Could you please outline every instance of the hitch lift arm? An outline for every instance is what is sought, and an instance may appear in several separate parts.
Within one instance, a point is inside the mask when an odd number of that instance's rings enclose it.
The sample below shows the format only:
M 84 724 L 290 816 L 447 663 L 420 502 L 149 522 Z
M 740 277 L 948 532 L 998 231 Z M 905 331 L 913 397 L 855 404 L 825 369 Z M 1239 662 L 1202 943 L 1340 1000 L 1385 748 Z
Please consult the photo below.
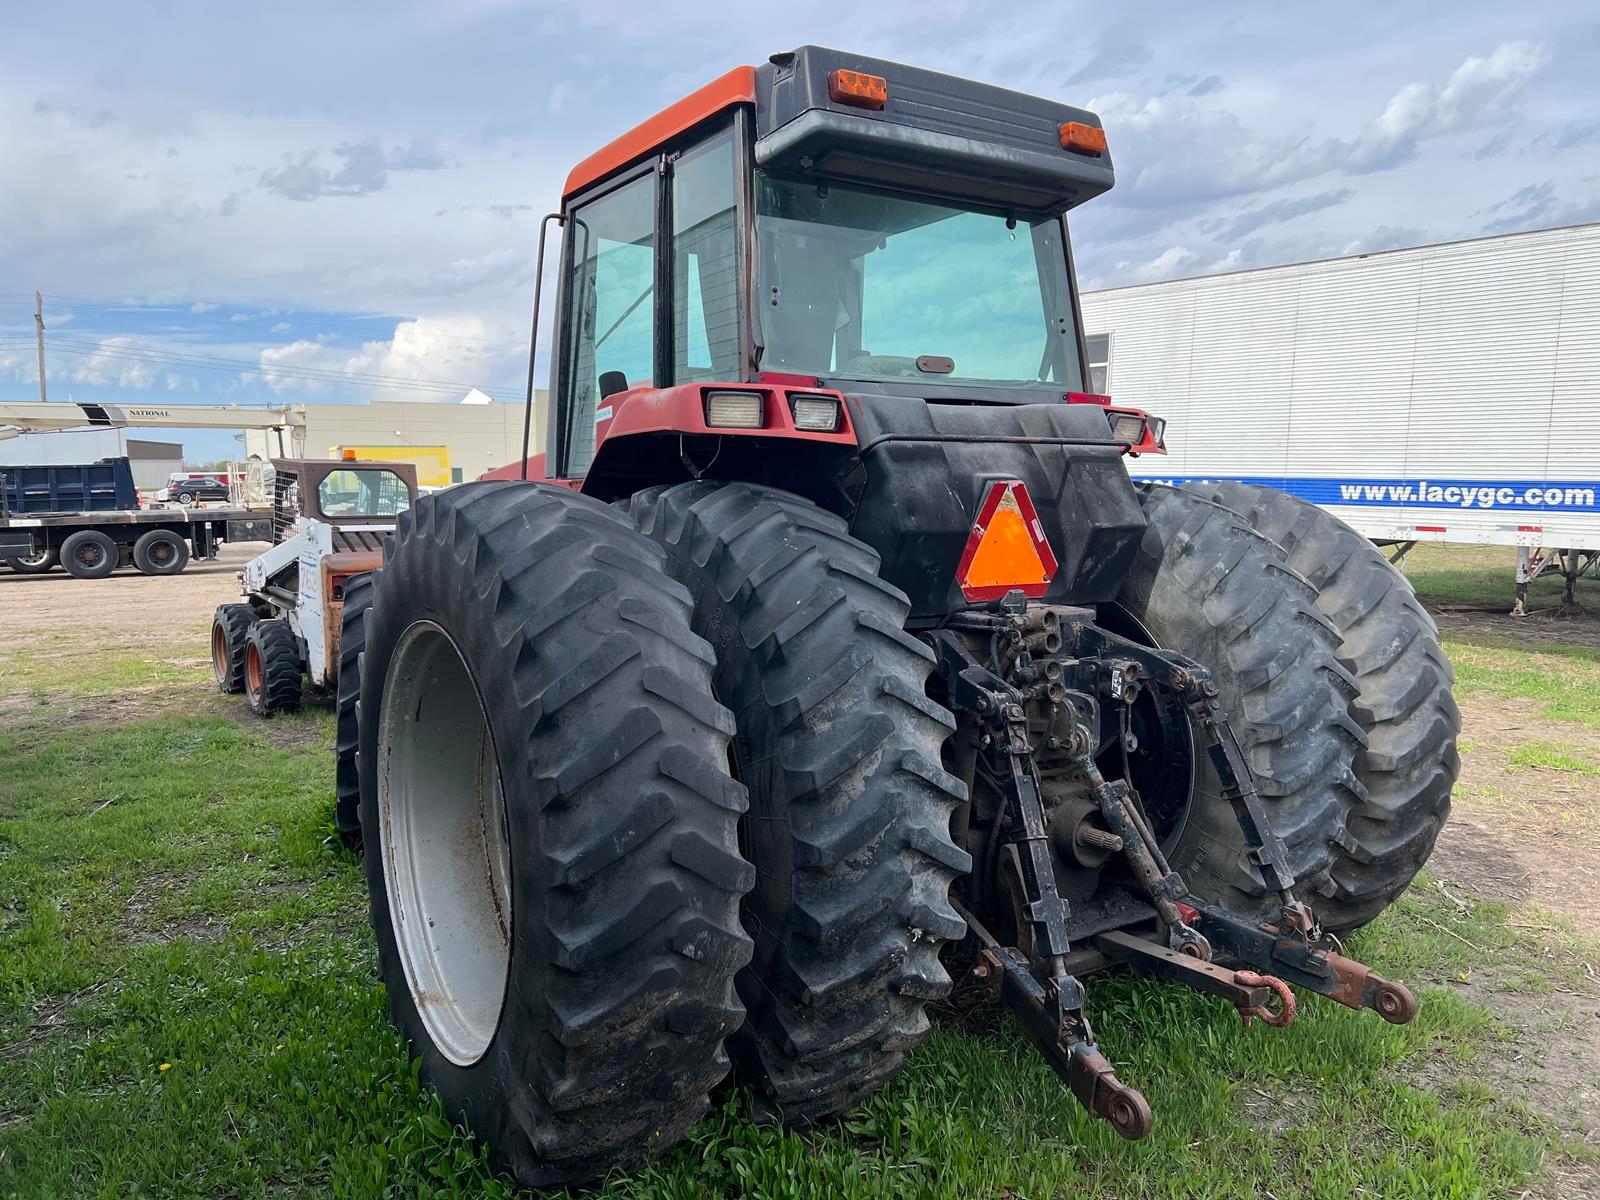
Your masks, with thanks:
M 1110 1063 L 1097 1050 L 1092 1029 L 1082 1012 L 1084 990 L 1080 981 L 1066 970 L 1068 908 L 1057 887 L 1021 694 L 975 660 L 957 637 L 942 629 L 931 635 L 938 663 L 956 706 L 974 713 L 987 732 L 1005 792 L 1008 838 L 1015 847 L 1024 894 L 1023 914 L 1032 929 L 1037 967 L 1016 948 L 1003 946 L 973 914 L 957 906 L 980 945 L 985 969 L 998 975 L 1000 995 L 1015 1014 L 1028 1037 L 1042 1051 L 1090 1114 L 1108 1120 L 1122 1137 L 1135 1141 L 1149 1135 L 1153 1118 L 1147 1101 L 1137 1090 L 1119 1082 Z
M 1353 1008 L 1371 1008 L 1392 1024 L 1413 1019 L 1417 1002 L 1405 987 L 1322 945 L 1311 910 L 1298 899 L 1286 848 L 1275 833 L 1207 669 L 1180 655 L 1141 646 L 1074 618 L 1048 653 L 1109 672 L 1113 694 L 1127 704 L 1140 686 L 1161 686 L 1179 697 L 1199 731 L 1254 862 L 1278 898 L 1280 923 L 1257 925 L 1189 895 L 1181 877 L 1168 864 L 1133 791 L 1125 781 L 1106 781 L 1094 761 L 1095 739 L 1083 723 L 1072 721 L 1068 752 L 1166 931 L 1169 947 L 1121 931 L 1095 934 L 1090 945 L 1106 958 L 1230 1001 L 1248 1022 L 1257 1016 L 1270 1025 L 1287 1026 L 1296 1016 L 1290 982 Z M 926 633 L 952 706 L 976 717 L 1005 798 L 1004 836 L 1014 848 L 1022 899 L 1020 915 L 1032 932 L 1033 960 L 1016 947 L 1003 945 L 966 906 L 956 904 L 979 947 L 978 975 L 990 977 L 1026 1032 L 1088 1110 L 1131 1140 L 1145 1137 L 1152 1126 L 1151 1110 L 1141 1093 L 1118 1080 L 1082 1012 L 1083 984 L 1066 969 L 1068 905 L 1058 890 L 1022 691 L 978 661 L 956 631 L 937 628 Z M 1277 976 L 1226 968 L 1210 961 L 1217 952 Z

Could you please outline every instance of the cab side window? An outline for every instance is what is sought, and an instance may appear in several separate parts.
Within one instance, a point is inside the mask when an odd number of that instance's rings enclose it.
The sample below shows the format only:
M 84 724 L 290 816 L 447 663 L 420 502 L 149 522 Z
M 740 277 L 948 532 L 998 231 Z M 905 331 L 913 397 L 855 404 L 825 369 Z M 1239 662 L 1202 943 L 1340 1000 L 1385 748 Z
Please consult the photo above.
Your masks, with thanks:
M 600 387 L 601 376 L 624 377 L 629 387 L 653 384 L 655 223 L 655 176 L 652 172 L 573 210 L 569 224 L 570 264 L 566 285 L 571 307 L 561 400 L 564 416 L 566 476 L 584 475 L 593 457 L 596 416 L 605 406 Z
M 739 259 L 737 234 L 734 137 L 728 129 L 682 154 L 672 165 L 673 380 L 678 383 L 708 380 L 741 379 L 739 324 Z

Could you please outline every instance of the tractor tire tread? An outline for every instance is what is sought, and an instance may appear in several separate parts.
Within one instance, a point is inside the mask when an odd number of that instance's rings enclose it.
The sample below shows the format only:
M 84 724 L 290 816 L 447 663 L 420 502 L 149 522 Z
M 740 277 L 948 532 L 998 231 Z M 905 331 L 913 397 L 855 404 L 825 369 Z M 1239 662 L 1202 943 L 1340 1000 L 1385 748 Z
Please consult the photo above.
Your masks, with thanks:
M 951 882 L 971 864 L 949 833 L 950 816 L 965 794 L 960 782 L 936 766 L 954 719 L 924 694 L 933 655 L 902 629 L 910 607 L 904 595 L 878 577 L 878 554 L 850 536 L 844 521 L 792 493 L 741 483 L 696 482 L 640 492 L 629 510 L 641 529 L 667 548 L 675 575 L 701 597 L 695 626 L 719 652 L 717 695 L 739 718 L 738 761 L 764 778 L 786 813 L 792 869 L 788 902 L 763 908 L 756 893 L 746 902 L 746 923 L 757 940 L 757 959 L 738 982 L 750 1017 L 732 1043 L 741 1077 L 752 1087 L 760 1115 L 803 1127 L 854 1104 L 900 1071 L 905 1053 L 929 1035 L 924 1003 L 947 994 L 951 982 L 938 958 L 941 942 L 964 934 L 965 924 L 948 901 Z
M 1341 932 L 1369 922 L 1401 893 L 1426 860 L 1449 813 L 1451 793 L 1460 768 L 1456 743 L 1461 717 L 1452 696 L 1453 671 L 1440 646 L 1437 624 L 1417 599 L 1409 582 L 1363 535 L 1320 507 L 1270 488 L 1230 481 L 1185 488 L 1230 509 L 1282 549 L 1286 561 L 1317 589 L 1316 605 L 1340 634 L 1338 657 L 1358 685 L 1350 711 L 1365 733 L 1365 744 L 1354 760 L 1364 799 L 1349 812 L 1330 878 L 1331 890 L 1317 908 L 1327 927 Z
M 1159 484 L 1136 484 L 1148 525 L 1124 588 L 1122 603 L 1164 644 L 1195 659 L 1211 670 L 1274 830 L 1286 847 L 1289 865 L 1314 907 L 1336 893 L 1337 846 L 1345 834 L 1347 816 L 1366 799 L 1353 764 L 1367 737 L 1349 711 L 1358 685 L 1336 656 L 1339 637 L 1334 625 L 1316 608 L 1316 588 L 1285 562 L 1278 547 L 1228 508 L 1190 492 Z M 1276 897 L 1238 847 L 1237 823 L 1225 804 L 1207 807 L 1203 774 L 1187 828 L 1168 858 L 1200 896 L 1249 915 L 1276 911 Z
M 455 1120 L 464 1117 L 523 1185 L 540 1188 L 591 1181 L 611 1170 L 633 1168 L 671 1147 L 709 1108 L 709 1093 L 731 1069 L 724 1041 L 744 1020 L 733 979 L 752 952 L 737 911 L 754 873 L 739 855 L 736 830 L 745 795 L 725 767 L 732 718 L 711 698 L 710 652 L 690 629 L 688 593 L 663 570 L 663 552 L 620 513 L 586 496 L 539 483 L 495 482 L 466 485 L 423 498 L 399 519 L 387 565 L 372 579 L 356 717 L 360 746 L 358 777 L 372 911 L 393 1012 Z M 423 603 L 453 612 L 485 706 L 496 734 L 502 776 L 523 780 L 505 799 L 523 813 L 511 836 L 517 904 L 512 988 L 491 1055 L 506 1055 L 493 1084 L 481 1079 L 451 1092 L 452 1067 L 433 1052 L 416 1016 L 380 902 L 383 856 L 375 851 L 377 728 L 363 716 L 384 681 L 373 676 Z
M 360 738 L 358 705 L 361 688 L 361 662 L 365 647 L 366 620 L 381 568 L 348 577 L 345 582 L 342 606 L 336 693 L 336 729 L 335 826 L 342 845 L 358 854 L 362 848 L 360 819 L 359 744 Z

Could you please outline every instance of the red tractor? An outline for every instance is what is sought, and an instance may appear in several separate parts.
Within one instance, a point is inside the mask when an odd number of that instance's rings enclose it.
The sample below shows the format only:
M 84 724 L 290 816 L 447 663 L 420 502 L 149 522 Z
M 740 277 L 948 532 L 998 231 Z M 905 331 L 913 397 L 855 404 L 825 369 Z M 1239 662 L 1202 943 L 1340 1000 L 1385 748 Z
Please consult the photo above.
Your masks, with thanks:
M 1160 420 L 1089 393 L 1066 215 L 1113 184 L 1104 130 L 1086 110 L 905 66 L 809 46 L 724 74 L 577 165 L 551 222 L 562 230 L 547 450 L 493 479 L 426 496 L 400 518 L 382 569 L 348 588 L 341 645 L 340 827 L 360 831 L 391 1012 L 446 1106 L 525 1184 L 580 1182 L 663 1151 L 693 1125 L 730 1072 L 770 1118 L 804 1125 L 848 1108 L 897 1073 L 957 973 L 986 980 L 1086 1107 L 1132 1139 L 1150 1130 L 1150 1106 L 1115 1074 L 1083 1012 L 1084 976 L 1114 965 L 1195 987 L 1273 1025 L 1293 1019 L 1295 987 L 1403 1023 L 1416 1012 L 1411 993 L 1341 954 L 1333 936 L 1369 922 L 1405 888 L 1434 846 L 1458 767 L 1451 669 L 1410 587 L 1367 542 L 1316 507 L 1242 483 L 1180 490 L 1132 482 L 1122 456 L 1163 451 Z

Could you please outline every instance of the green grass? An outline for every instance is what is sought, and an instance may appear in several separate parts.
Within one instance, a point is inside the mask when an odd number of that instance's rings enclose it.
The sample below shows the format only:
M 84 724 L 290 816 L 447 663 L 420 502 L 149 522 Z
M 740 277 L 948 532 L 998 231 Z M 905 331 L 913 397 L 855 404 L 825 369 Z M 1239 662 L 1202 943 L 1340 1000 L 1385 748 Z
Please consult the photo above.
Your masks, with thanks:
M 1533 741 L 1520 744 L 1514 748 L 1508 757 L 1508 765 L 1515 767 L 1534 767 L 1565 771 L 1586 775 L 1597 774 L 1597 768 L 1592 758 L 1560 745 L 1547 742 Z
M 192 686 L 195 676 L 194 661 L 207 650 L 202 641 L 192 645 L 176 645 L 138 652 L 123 650 L 111 652 L 83 648 L 15 649 L 6 654 L 0 666 L 0 698 L 29 695 L 42 702 L 51 697 L 109 697 L 139 689 L 166 686 Z
M 1520 648 L 1496 639 L 1479 637 L 1466 638 L 1446 635 L 1443 646 L 1456 670 L 1456 695 L 1479 693 L 1538 702 L 1541 718 L 1576 721 L 1600 728 L 1600 648 L 1539 643 L 1535 649 Z
M 1508 611 L 1515 599 L 1515 573 L 1518 552 L 1515 547 L 1425 543 L 1415 546 L 1405 557 L 1403 568 L 1419 595 L 1426 600 L 1440 600 Z M 1563 602 L 1565 585 L 1562 577 L 1554 573 L 1543 574 L 1529 585 L 1528 602 L 1530 608 L 1555 608 Z M 1600 589 L 1592 576 L 1579 581 L 1575 598 L 1590 607 L 1600 605 Z
M 229 719 L 173 715 L 116 727 L 23 724 L 0 735 L 0 1110 L 0 1197 L 497 1196 L 508 1188 L 421 1085 L 384 1013 L 357 862 L 331 847 L 331 721 L 325 712 L 304 716 L 310 748 L 280 750 Z M 1394 976 L 1427 985 L 1420 1020 L 1402 1029 L 1312 998 L 1291 1030 L 1245 1029 L 1228 1009 L 1180 989 L 1103 975 L 1090 981 L 1090 1014 L 1122 1076 L 1145 1090 L 1158 1115 L 1152 1138 L 1130 1146 L 1087 1117 L 1042 1060 L 1006 1022 L 989 1032 L 943 1024 L 898 1080 L 844 1119 L 802 1136 L 753 1125 L 736 1091 L 660 1164 L 605 1186 L 602 1196 L 1260 1196 L 1499 1197 L 1534 1180 L 1555 1136 L 1533 1118 L 1480 1086 L 1452 1086 L 1435 1095 L 1407 1083 L 1421 1058 L 1466 1064 L 1508 1035 L 1502 1025 L 1451 989 L 1483 961 L 1461 938 L 1547 977 L 1552 967 L 1488 904 L 1466 916 L 1426 880 L 1357 940 L 1354 950 Z

